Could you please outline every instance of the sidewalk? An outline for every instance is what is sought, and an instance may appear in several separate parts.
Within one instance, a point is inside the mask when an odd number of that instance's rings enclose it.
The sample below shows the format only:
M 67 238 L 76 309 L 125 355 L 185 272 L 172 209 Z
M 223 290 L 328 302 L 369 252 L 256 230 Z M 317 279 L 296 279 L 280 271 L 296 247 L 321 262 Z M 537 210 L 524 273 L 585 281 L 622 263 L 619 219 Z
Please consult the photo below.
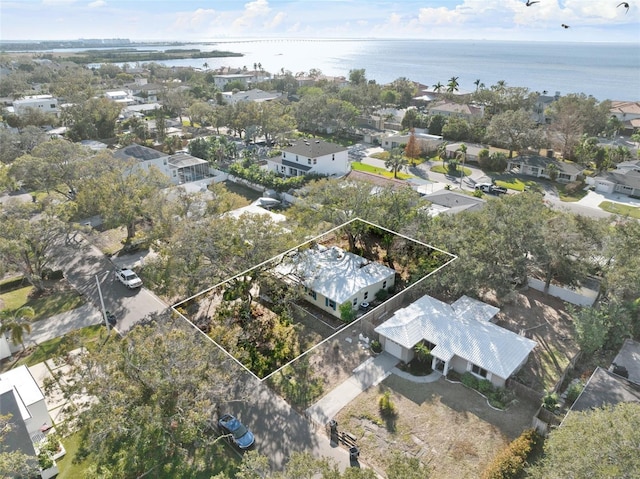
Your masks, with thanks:
M 379 355 L 369 359 L 353 370 L 353 375 L 306 410 L 306 415 L 317 424 L 323 426 L 327 424 L 344 407 L 361 393 L 370 387 L 378 384 L 390 375 L 399 360 L 384 352 Z
M 98 310 L 90 303 L 86 303 L 76 309 L 56 315 L 31 323 L 31 333 L 25 335 L 25 345 L 38 344 L 48 340 L 63 336 L 66 334 L 84 327 L 99 324 L 102 320 L 102 316 Z
M 401 370 L 397 366 L 399 360 L 384 351 L 378 356 L 370 358 L 353 370 L 353 375 L 306 410 L 306 415 L 320 426 L 324 426 L 332 419 L 350 402 L 367 389 L 380 383 L 390 375 L 394 374 L 404 379 L 417 383 L 427 383 L 436 382 L 441 377 L 441 373 L 435 371 L 425 376 L 416 376 Z

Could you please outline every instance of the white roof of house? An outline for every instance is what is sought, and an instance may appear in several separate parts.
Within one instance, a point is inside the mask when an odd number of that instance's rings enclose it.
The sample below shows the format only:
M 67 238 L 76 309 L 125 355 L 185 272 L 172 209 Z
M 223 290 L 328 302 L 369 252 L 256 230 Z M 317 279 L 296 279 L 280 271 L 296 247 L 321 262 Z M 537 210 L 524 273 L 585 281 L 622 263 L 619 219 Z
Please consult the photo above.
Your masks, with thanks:
M 296 252 L 292 255 L 288 255 L 275 269 L 278 273 L 292 278 L 314 291 L 334 301 L 339 305 L 348 300 L 362 290 L 395 275 L 395 270 L 378 263 L 373 262 L 335 246 L 329 248 L 319 245 L 314 247 Z
M 233 217 L 237 219 L 246 214 L 252 215 L 269 216 L 273 222 L 278 223 L 286 221 L 286 216 L 281 214 L 272 212 L 254 203 L 228 212 L 225 214 Z
M 476 320 L 481 322 L 486 321 L 491 321 L 496 314 L 500 311 L 500 309 L 476 299 L 463 295 L 451 305 L 457 315 L 463 317 Z
M 456 355 L 502 378 L 509 378 L 513 372 L 527 357 L 536 345 L 536 342 L 493 324 L 484 319 L 479 322 L 476 318 L 485 318 L 493 311 L 490 305 L 486 308 L 466 299 L 458 304 L 457 308 L 427 295 L 425 295 L 407 307 L 399 310 L 387 321 L 375 329 L 377 333 L 407 348 L 411 348 L 424 339 L 436 345 L 431 354 L 446 361 Z
M 27 407 L 39 401 L 44 400 L 44 396 L 37 383 L 31 374 L 27 366 L 23 365 L 0 374 L 0 394 L 13 389 L 21 412 L 24 419 L 31 417 Z

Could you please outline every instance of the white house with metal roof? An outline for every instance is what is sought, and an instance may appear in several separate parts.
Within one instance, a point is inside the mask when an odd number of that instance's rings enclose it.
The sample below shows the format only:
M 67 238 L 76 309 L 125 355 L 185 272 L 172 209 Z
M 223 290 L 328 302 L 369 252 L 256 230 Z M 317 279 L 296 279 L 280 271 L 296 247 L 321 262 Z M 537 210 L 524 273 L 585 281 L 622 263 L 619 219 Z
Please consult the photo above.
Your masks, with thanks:
M 340 318 L 340 306 L 349 301 L 356 310 L 363 303 L 367 303 L 373 300 L 378 291 L 392 287 L 395 282 L 396 271 L 379 263 L 370 261 L 360 256 L 343 250 L 336 246 L 328 248 L 322 245 L 317 244 L 309 248 L 296 251 L 285 255 L 279 265 L 275 268 L 275 272 L 286 280 L 302 286 L 306 293 L 306 300 L 312 304 L 334 316 Z
M 338 177 L 346 175 L 351 170 L 348 155 L 348 148 L 318 139 L 301 139 L 283 149 L 280 157 L 267 159 L 268 169 L 278 174 L 286 176 L 299 176 L 313 173 L 321 175 Z
M 389 319 L 375 329 L 385 350 L 402 361 L 410 362 L 414 355 L 414 347 L 419 343 L 424 343 L 430 348 L 433 359 L 433 369 L 441 371 L 445 376 L 451 369 L 461 373 L 469 372 L 480 378 L 490 380 L 496 387 L 503 387 L 507 379 L 524 365 L 537 343 L 534 341 L 491 323 L 491 319 L 499 312 L 498 308 L 465 296 L 450 305 L 427 295 L 404 308 L 400 309 Z

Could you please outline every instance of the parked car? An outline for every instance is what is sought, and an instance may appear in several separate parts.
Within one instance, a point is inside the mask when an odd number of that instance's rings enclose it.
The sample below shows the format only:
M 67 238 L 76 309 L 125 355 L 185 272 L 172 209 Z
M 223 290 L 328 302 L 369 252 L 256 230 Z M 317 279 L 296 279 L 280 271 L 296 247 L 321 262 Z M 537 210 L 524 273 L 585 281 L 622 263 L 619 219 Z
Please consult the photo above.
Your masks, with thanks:
M 507 194 L 507 189 L 504 187 L 502 187 L 493 185 L 489 188 L 488 193 L 496 195 Z
M 253 433 L 235 417 L 229 414 L 225 414 L 218 419 L 218 427 L 222 433 L 228 435 L 232 442 L 242 449 L 247 449 L 253 445 L 255 439 Z
M 139 288 L 143 285 L 142 280 L 138 277 L 136 273 L 129 269 L 121 269 L 116 271 L 116 279 L 124 285 L 129 289 Z
M 485 193 L 488 193 L 493 186 L 491 183 L 477 183 L 474 188 L 476 189 L 474 190 L 479 190 Z

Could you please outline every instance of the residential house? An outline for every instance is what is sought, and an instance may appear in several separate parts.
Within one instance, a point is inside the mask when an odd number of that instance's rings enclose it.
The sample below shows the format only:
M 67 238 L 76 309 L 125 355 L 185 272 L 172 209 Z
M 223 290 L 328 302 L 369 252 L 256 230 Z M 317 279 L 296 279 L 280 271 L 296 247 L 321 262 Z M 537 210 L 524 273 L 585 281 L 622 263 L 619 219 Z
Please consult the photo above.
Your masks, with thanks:
M 39 95 L 27 96 L 21 99 L 15 100 L 13 102 L 14 113 L 19 116 L 25 114 L 30 109 L 34 109 L 47 114 L 59 115 L 60 111 L 57 98 L 54 97 L 48 94 Z
M 414 347 L 421 342 L 429 347 L 433 358 L 432 367 L 445 375 L 451 370 L 461 373 L 469 372 L 481 379 L 487 379 L 497 387 L 503 387 L 507 379 L 519 370 L 526 362 L 530 353 L 536 346 L 536 342 L 491 323 L 492 318 L 499 312 L 498 308 L 466 296 L 461 297 L 451 305 L 426 295 L 408 306 L 399 310 L 389 319 L 375 329 L 386 352 L 405 362 L 411 361 L 414 356 Z
M 111 91 L 105 92 L 104 96 L 108 99 L 120 104 L 124 105 L 128 105 L 136 103 L 136 101 L 129 92 L 122 90 L 117 91 Z
M 34 462 L 41 443 L 46 439 L 45 431 L 49 430 L 53 425 L 43 393 L 27 366 L 23 365 L 0 374 L 0 414 L 5 415 L 10 414 L 12 427 L 5 439 L 5 446 L 8 450 L 19 451 L 34 457 Z M 41 478 L 46 479 L 55 476 L 58 471 L 55 461 L 53 466 L 41 472 Z M 64 452 L 59 455 L 53 457 L 60 457 Z
M 0 394 L 12 391 L 19 406 L 21 417 L 24 422 L 27 431 L 30 437 L 38 434 L 43 429 L 49 428 L 53 425 L 47 407 L 44 395 L 28 368 L 23 365 L 0 374 Z
M 306 294 L 305 299 L 310 303 L 322 310 L 340 319 L 340 306 L 348 302 L 357 310 L 362 303 L 373 301 L 377 292 L 383 289 L 388 289 L 394 286 L 396 272 L 392 269 L 381 264 L 370 261 L 358 255 L 343 250 L 336 246 L 326 247 L 318 243 L 306 249 L 302 249 L 284 255 L 279 265 L 273 271 L 286 281 L 304 288 Z
M 415 130 L 414 134 L 417 142 L 422 151 L 431 152 L 436 151 L 439 145 L 444 141 L 442 136 L 433 135 Z M 401 147 L 407 144 L 411 135 L 409 132 L 404 134 L 394 134 L 384 137 L 380 140 L 380 144 L 385 150 L 389 150 Z
M 583 390 L 572 406 L 568 414 L 577 411 L 588 411 L 608 405 L 615 405 L 624 402 L 635 402 L 640 403 L 640 385 L 601 367 L 597 367 L 585 385 Z
M 480 105 L 460 104 L 448 101 L 442 101 L 429 106 L 426 108 L 429 115 L 441 115 L 447 117 L 459 117 L 468 120 L 476 118 L 482 118 L 484 114 L 484 106 Z
M 155 111 L 161 109 L 161 105 L 158 103 L 143 103 L 145 104 L 128 105 L 122 110 L 121 115 L 122 119 L 126 119 L 134 117 L 143 118 L 146 116 L 153 116 Z
M 486 200 L 465 194 L 444 189 L 422 196 L 431 203 L 426 210 L 430 216 L 436 216 L 442 214 L 455 214 L 464 211 L 478 211 L 486 206 Z
M 624 129 L 628 134 L 632 134 L 635 130 L 640 128 L 640 101 L 612 101 L 611 104 L 610 113 L 621 121 Z
M 550 123 L 550 118 L 546 117 L 546 112 L 549 107 L 552 103 L 560 98 L 560 92 L 556 92 L 554 96 L 547 95 L 545 91 L 543 94 L 537 96 L 536 101 L 532 109 L 532 118 L 536 123 L 541 124 L 546 124 Z
M 259 103 L 267 101 L 272 101 L 281 98 L 283 94 L 279 92 L 268 92 L 258 89 L 251 89 L 246 91 L 230 92 L 222 92 L 222 96 L 226 104 L 233 105 L 240 102 L 254 102 Z M 209 101 L 215 103 L 214 99 Z
M 464 143 L 467 149 L 466 151 L 465 162 L 478 162 L 480 152 L 484 149 L 489 149 L 486 147 L 481 145 L 475 144 Z M 463 143 L 459 142 L 449 144 L 445 147 L 448 158 L 453 159 L 457 157 L 460 148 Z
M 554 158 L 543 157 L 538 155 L 524 155 L 507 160 L 507 171 L 516 171 L 523 175 L 549 179 L 549 169 L 550 165 L 555 165 L 557 172 L 557 176 L 556 181 L 566 183 L 577 181 L 584 171 L 584 167 L 575 163 L 560 161 Z
M 220 90 L 224 90 L 224 89 L 228 83 L 239 81 L 243 87 L 247 87 L 253 83 L 257 81 L 256 75 L 251 73 L 237 73 L 233 74 L 229 74 L 215 75 L 213 77 L 215 86 Z
M 596 192 L 605 193 L 621 193 L 629 196 L 640 197 L 640 160 L 634 160 L 618 163 L 615 170 L 603 173 L 593 178 L 587 178 L 587 183 L 594 186 Z
M 350 165 L 348 157 L 348 148 L 319 139 L 301 139 L 288 146 L 282 148 L 281 157 L 267 159 L 267 169 L 281 175 L 288 176 L 299 176 L 312 173 L 329 176 L 345 176 L 350 170 Z
M 138 163 L 138 167 L 148 170 L 153 166 L 157 168 L 171 180 L 175 184 L 181 184 L 194 181 L 201 180 L 210 176 L 209 165 L 206 160 L 200 159 L 183 152 L 179 152 L 175 154 L 171 155 L 137 144 L 131 144 L 113 153 L 115 157 L 123 159 L 135 159 Z

